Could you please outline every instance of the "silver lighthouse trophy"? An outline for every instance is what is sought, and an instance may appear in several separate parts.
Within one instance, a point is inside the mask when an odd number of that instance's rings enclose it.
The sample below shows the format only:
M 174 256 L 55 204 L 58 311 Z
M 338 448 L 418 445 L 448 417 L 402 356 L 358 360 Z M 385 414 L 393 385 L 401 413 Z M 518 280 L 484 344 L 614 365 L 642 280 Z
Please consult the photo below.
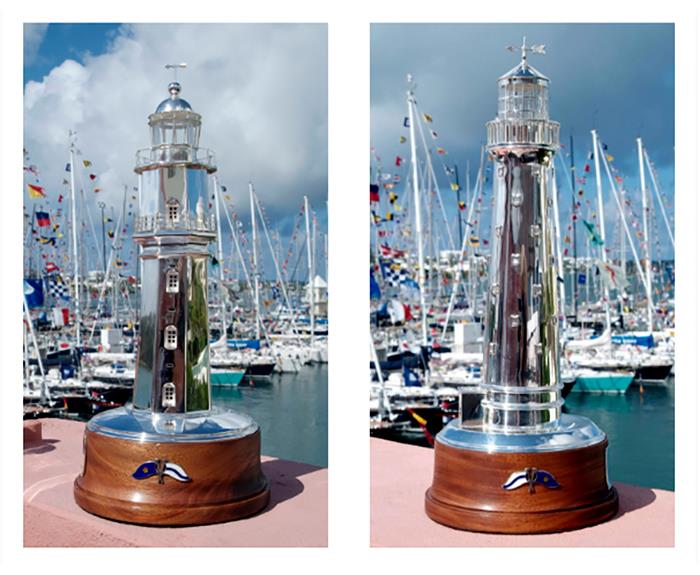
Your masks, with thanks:
M 138 152 L 135 170 L 139 176 L 140 208 L 133 238 L 140 245 L 141 281 L 142 286 L 137 361 L 132 404 L 97 415 L 87 423 L 84 438 L 84 468 L 73 484 L 77 504 L 91 513 L 119 521 L 157 525 L 192 525 L 220 522 L 251 515 L 268 505 L 269 489 L 260 464 L 260 428 L 250 417 L 212 406 L 210 379 L 207 280 L 210 242 L 216 238 L 216 219 L 209 211 L 209 180 L 216 168 L 212 152 L 199 147 L 201 118 L 180 95 L 181 86 L 176 80 L 168 86 L 169 95 L 149 117 L 151 147 Z M 166 66 L 176 70 L 183 64 Z
M 561 531 L 599 523 L 615 515 L 618 507 L 617 493 L 607 480 L 606 462 L 607 436 L 593 422 L 582 416 L 563 414 L 559 371 L 560 350 L 557 284 L 558 272 L 553 248 L 554 230 L 552 219 L 553 157 L 559 147 L 559 124 L 549 119 L 549 79 L 528 64 L 528 52 L 544 53 L 544 46 L 528 47 L 523 39 L 520 63 L 498 80 L 498 116 L 487 124 L 487 139 L 490 158 L 494 163 L 494 192 L 491 263 L 484 336 L 484 396 L 475 414 L 461 405 L 460 417 L 450 422 L 436 437 L 434 477 L 425 499 L 426 513 L 435 521 L 460 529 L 502 533 L 531 533 Z

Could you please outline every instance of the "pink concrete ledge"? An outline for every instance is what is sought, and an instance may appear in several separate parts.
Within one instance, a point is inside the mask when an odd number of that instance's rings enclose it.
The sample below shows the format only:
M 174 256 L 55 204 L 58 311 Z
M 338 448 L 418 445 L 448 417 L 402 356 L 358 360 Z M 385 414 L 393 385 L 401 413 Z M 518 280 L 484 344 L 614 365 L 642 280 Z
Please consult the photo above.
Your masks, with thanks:
M 620 499 L 620 511 L 614 519 L 601 525 L 564 533 L 543 535 L 495 535 L 462 531 L 443 526 L 429 519 L 424 512 L 424 494 L 432 481 L 434 450 L 371 438 L 371 546 L 377 547 L 674 547 L 674 492 L 615 483 Z
M 24 546 L 29 547 L 322 547 L 327 546 L 327 469 L 263 456 L 263 468 L 271 487 L 271 502 L 262 513 L 247 519 L 210 526 L 178 528 L 153 528 L 117 523 L 91 515 L 78 507 L 73 498 L 73 481 L 80 471 L 82 463 L 82 437 L 84 424 L 60 419 L 44 419 L 37 438 L 35 427 L 29 435 L 25 430 L 24 471 Z M 25 422 L 25 427 L 35 425 L 36 422 Z

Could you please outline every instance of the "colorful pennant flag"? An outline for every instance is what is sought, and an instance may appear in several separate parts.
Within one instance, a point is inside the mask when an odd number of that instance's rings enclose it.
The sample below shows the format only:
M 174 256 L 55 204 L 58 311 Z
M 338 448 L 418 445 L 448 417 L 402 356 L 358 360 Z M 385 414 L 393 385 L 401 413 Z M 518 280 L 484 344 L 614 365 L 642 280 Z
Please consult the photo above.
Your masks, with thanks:
M 34 199 L 45 198 L 46 194 L 44 188 L 38 185 L 28 184 L 28 193 L 30 198 Z
M 595 229 L 595 225 L 592 223 L 582 219 L 582 221 L 589 234 L 589 239 L 593 245 L 598 246 L 603 246 L 604 243 L 597 233 Z
M 35 215 L 36 215 L 36 219 L 38 227 L 43 227 L 50 226 L 51 223 L 50 220 L 49 212 L 37 211 Z
M 379 192 L 379 186 L 375 184 L 370 184 L 370 202 L 378 202 L 380 201 Z

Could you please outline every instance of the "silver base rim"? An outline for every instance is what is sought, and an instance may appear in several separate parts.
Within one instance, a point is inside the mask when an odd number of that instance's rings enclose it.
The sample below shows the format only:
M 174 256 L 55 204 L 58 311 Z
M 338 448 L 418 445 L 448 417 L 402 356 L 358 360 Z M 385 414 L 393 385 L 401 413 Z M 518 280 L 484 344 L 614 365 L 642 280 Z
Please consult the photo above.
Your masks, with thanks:
M 86 429 L 91 432 L 112 438 L 143 442 L 180 443 L 199 443 L 237 439 L 252 435 L 259 430 L 258 424 L 247 415 L 230 410 L 214 407 L 209 411 L 188 415 L 155 413 L 148 410 L 135 409 L 131 404 L 103 412 L 92 418 L 87 424 Z
M 484 452 L 505 453 L 555 452 L 588 447 L 603 442 L 607 435 L 591 420 L 582 416 L 567 414 L 562 414 L 555 425 L 538 430 L 521 433 L 506 433 L 489 430 L 482 424 L 478 424 L 473 427 L 462 427 L 457 419 L 451 421 L 436 435 L 436 441 L 449 447 Z

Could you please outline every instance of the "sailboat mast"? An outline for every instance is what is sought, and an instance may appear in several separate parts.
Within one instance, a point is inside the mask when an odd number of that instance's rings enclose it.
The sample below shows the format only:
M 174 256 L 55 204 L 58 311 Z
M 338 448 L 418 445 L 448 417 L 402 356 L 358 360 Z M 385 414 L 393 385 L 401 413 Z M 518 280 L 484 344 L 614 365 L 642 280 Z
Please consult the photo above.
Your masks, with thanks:
M 653 322 L 653 306 L 651 285 L 651 248 L 649 238 L 648 222 L 649 216 L 649 210 L 646 185 L 645 177 L 644 158 L 642 140 L 640 136 L 637 140 L 637 144 L 641 191 L 642 198 L 643 228 L 645 246 L 645 268 L 646 282 L 648 287 L 647 310 L 647 326 L 652 333 L 654 329 Z
M 415 134 L 413 105 L 415 101 L 412 87 L 410 85 L 407 94 L 407 100 L 410 136 L 412 177 L 412 182 L 414 197 L 414 207 L 415 217 L 417 253 L 419 266 L 419 275 L 418 280 L 420 297 L 421 315 L 421 341 L 424 346 L 428 346 L 427 323 L 427 313 L 425 297 L 425 278 L 423 246 L 423 227 L 421 213 L 421 201 L 419 188 L 418 169 Z
M 33 328 L 33 324 L 29 310 L 29 307 L 27 302 L 26 295 L 23 295 L 24 312 L 25 316 L 26 324 L 35 350 L 37 355 L 37 361 L 41 376 L 43 377 L 45 374 L 43 363 L 41 358 L 41 354 L 34 330 Z
M 255 329 L 256 339 L 260 339 L 261 334 L 260 327 L 261 320 L 260 316 L 259 287 L 259 276 L 257 256 L 257 231 L 255 209 L 254 192 L 252 182 L 249 182 L 249 189 L 251 216 L 252 234 L 253 271 L 254 289 Z
M 70 187 L 71 191 L 72 245 L 73 267 L 74 301 L 75 324 L 76 332 L 76 350 L 80 348 L 81 342 L 81 327 L 80 304 L 80 292 L 79 269 L 77 237 L 77 230 L 78 226 L 76 214 L 76 196 L 75 185 L 74 162 L 74 144 L 71 140 L 70 147 Z
M 217 255 L 219 271 L 219 298 L 222 329 L 222 337 L 226 337 L 226 309 L 224 297 L 224 276 L 223 253 L 223 241 L 222 237 L 223 231 L 223 227 L 220 215 L 220 194 L 218 178 L 215 175 L 213 179 L 214 187 L 214 192 L 215 196 L 214 201 L 217 226 Z
M 559 194 L 556 172 L 553 168 L 552 187 L 552 196 L 554 217 L 555 249 L 555 254 L 557 261 L 557 265 L 563 276 L 562 240 L 561 239 L 558 196 Z M 562 326 L 565 330 L 567 326 L 566 313 L 565 285 L 562 277 L 560 282 L 558 281 L 560 300 L 560 308 L 562 316 Z
M 668 219 L 664 205 L 661 196 L 658 184 L 657 177 L 655 170 L 649 159 L 646 148 L 642 151 L 644 152 L 645 162 L 651 176 L 652 182 L 659 207 L 661 211 L 668 234 L 671 241 L 672 247 L 675 253 L 675 240 L 673 230 Z
M 457 164 L 454 164 L 455 180 L 457 199 L 458 210 L 457 211 L 457 216 L 459 239 L 459 244 L 461 247 L 462 243 L 463 233 L 462 229 L 461 210 L 458 208 L 461 204 L 461 188 L 459 182 L 459 177 L 458 168 Z M 466 184 L 468 189 L 469 182 L 468 179 L 469 179 L 468 168 L 467 169 L 467 182 Z
M 574 143 L 573 136 L 571 133 L 570 138 L 570 172 L 572 196 L 572 232 L 573 266 L 573 289 L 574 311 L 574 322 L 578 322 L 578 271 L 577 248 L 577 207 L 576 202 L 577 202 L 575 190 L 576 190 L 575 166 L 574 149 Z
M 607 246 L 605 234 L 605 225 L 604 208 L 602 196 L 602 187 L 597 131 L 591 130 L 594 156 L 596 180 L 598 212 L 599 219 L 600 235 L 602 241 L 601 252 L 601 257 L 603 264 L 607 264 L 607 255 L 606 250 Z M 601 281 L 603 289 L 605 314 L 606 320 L 606 328 L 609 332 L 611 328 L 611 321 L 609 303 L 609 291 L 607 282 L 603 280 L 603 275 L 601 272 Z
M 313 341 L 315 330 L 315 304 L 314 281 L 314 254 L 313 239 L 311 235 L 311 229 L 308 196 L 304 196 L 305 223 L 307 240 L 306 242 L 309 284 L 309 298 L 310 330 L 310 340 Z

